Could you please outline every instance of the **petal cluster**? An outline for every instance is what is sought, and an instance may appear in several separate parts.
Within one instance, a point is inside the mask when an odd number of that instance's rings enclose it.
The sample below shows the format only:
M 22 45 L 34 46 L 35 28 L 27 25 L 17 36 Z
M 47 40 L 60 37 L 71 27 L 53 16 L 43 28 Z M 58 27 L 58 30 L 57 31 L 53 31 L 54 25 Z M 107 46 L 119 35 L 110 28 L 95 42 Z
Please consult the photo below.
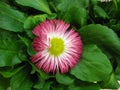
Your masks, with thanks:
M 36 36 L 33 41 L 33 47 L 34 49 L 37 53 L 31 58 L 33 63 L 35 63 L 37 67 L 43 70 L 47 73 L 51 72 L 53 73 L 62 72 L 60 73 L 65 73 L 69 71 L 69 69 L 74 67 L 78 62 L 82 53 L 82 43 L 81 39 L 79 35 L 74 29 L 70 29 L 70 24 L 66 24 L 64 21 L 60 20 L 48 20 L 46 21 L 45 21 L 36 26 L 33 31 L 32 31 L 35 36 L 36 34 Z M 54 45 L 50 42 L 53 41 L 54 41 Z M 62 48 L 62 50 L 60 50 L 58 49 Z M 53 50 L 54 49 L 54 51 L 50 51 Z M 53 49 L 51 49 L 52 47 Z M 57 52 L 59 51 L 59 53 Z M 61 42 L 63 43 L 60 43 Z

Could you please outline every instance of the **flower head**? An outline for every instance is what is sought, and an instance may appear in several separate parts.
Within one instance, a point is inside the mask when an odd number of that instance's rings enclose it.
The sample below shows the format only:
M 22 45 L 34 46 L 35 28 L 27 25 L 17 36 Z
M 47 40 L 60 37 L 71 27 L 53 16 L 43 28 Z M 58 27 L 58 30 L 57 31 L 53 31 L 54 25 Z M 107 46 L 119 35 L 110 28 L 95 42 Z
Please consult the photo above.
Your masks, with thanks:
M 48 73 L 50 72 L 57 73 L 55 72 L 59 72 L 63 73 L 68 72 L 69 69 L 74 67 L 78 62 L 82 52 L 82 44 L 81 39 L 78 33 L 73 29 L 69 29 L 70 25 L 65 23 L 64 21 L 60 20 L 48 20 L 46 21 L 45 21 L 36 26 L 32 32 L 37 36 L 34 40 L 33 43 L 33 47 L 34 49 L 37 53 L 31 58 L 33 63 L 35 63 L 37 67 L 43 70 Z

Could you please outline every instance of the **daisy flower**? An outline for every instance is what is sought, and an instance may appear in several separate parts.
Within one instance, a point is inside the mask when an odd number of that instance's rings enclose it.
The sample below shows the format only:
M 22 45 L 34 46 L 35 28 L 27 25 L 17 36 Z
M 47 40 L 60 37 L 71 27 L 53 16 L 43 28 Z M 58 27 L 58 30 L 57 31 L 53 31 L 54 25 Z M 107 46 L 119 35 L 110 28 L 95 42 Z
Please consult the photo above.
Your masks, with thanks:
M 45 21 L 36 26 L 33 31 L 32 31 L 35 36 L 36 34 L 36 36 L 33 41 L 33 47 L 36 52 L 36 53 L 31 59 L 34 64 L 40 69 L 41 69 L 47 73 L 55 73 L 59 72 L 64 73 L 68 72 L 70 68 L 73 68 L 78 62 L 82 53 L 82 43 L 81 39 L 79 35 L 74 29 L 70 29 L 70 24 L 66 24 L 64 21 L 60 20 L 49 20 Z

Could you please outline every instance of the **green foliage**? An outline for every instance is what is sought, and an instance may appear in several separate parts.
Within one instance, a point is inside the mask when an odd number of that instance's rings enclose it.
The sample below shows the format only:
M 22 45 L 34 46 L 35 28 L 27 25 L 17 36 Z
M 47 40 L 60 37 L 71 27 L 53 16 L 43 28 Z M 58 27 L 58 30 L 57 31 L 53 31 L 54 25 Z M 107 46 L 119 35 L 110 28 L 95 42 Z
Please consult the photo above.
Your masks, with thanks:
M 7 90 L 7 89 L 9 86 L 9 79 L 7 79 L 3 77 L 0 75 L 0 90 Z
M 117 81 L 120 80 L 120 0 L 113 0 L 110 2 L 100 2 L 100 0 L 11 0 L 1 0 L 0 3 L 0 90 L 40 90 L 98 90 L 106 88 L 109 89 L 116 89 L 120 87 Z M 68 73 L 62 74 L 60 72 L 55 74 L 51 73 L 48 74 L 43 71 L 39 69 L 32 63 L 30 59 L 35 53 L 32 47 L 32 44 L 34 36 L 32 32 L 35 26 L 48 19 L 59 19 L 71 24 L 71 27 L 75 29 L 80 35 L 83 43 L 83 50 L 82 55 L 77 65 L 71 69 Z
M 76 83 L 70 86 L 69 87 L 70 90 L 100 90 L 100 86 L 99 85 L 95 83 L 91 83 L 79 82 L 77 81 Z
M 68 0 L 64 0 L 63 2 L 57 5 L 57 8 L 61 15 L 60 14 L 60 19 L 62 19 L 66 21 L 66 22 L 73 23 L 81 25 L 81 26 L 86 24 L 87 16 L 87 12 L 85 8 L 83 7 L 88 7 L 89 3 L 89 1 L 88 0 L 84 0 L 81 2 L 78 1 L 80 0 L 70 0 L 68 3 Z
M 105 19 L 105 18 L 109 18 L 109 17 L 105 11 L 100 7 L 98 6 L 94 6 L 94 11 L 96 15 L 96 17 L 101 17 Z
M 120 87 L 119 83 L 118 83 L 116 78 L 115 77 L 113 72 L 111 75 L 101 82 L 100 83 L 101 87 L 105 88 L 109 88 L 116 89 Z
M 57 73 L 56 76 L 56 80 L 60 83 L 65 85 L 69 85 L 73 83 L 74 81 L 75 80 L 71 77 L 65 74 L 63 74 Z
M 118 56 L 117 59 L 118 64 L 116 68 L 115 73 L 117 79 L 120 80 L 120 56 Z
M 52 82 L 46 82 L 43 88 L 41 89 L 44 90 L 50 90 L 50 85 L 51 87 Z
M 13 33 L 1 30 L 0 31 L 0 67 L 8 66 L 12 66 L 16 64 L 21 63 L 21 61 L 19 57 L 18 56 L 18 55 L 21 45 L 22 44 L 20 40 L 18 40 L 17 36 Z
M 44 14 L 43 14 L 32 16 L 27 17 L 27 18 L 24 23 L 24 28 L 27 34 L 30 38 L 33 38 L 34 37 L 32 33 L 33 28 L 40 23 L 46 20 L 47 19 L 54 19 L 56 17 L 56 13 L 55 15 L 54 13 L 50 15 Z
M 25 20 L 24 24 L 24 28 L 27 29 L 32 29 L 39 23 L 46 20 L 47 14 L 42 14 L 44 15 L 39 14 L 41 15 L 31 16 L 30 16 Z
M 25 69 L 26 67 L 20 71 L 13 76 L 10 81 L 10 85 L 12 90 L 31 90 L 32 84 L 33 84 L 31 80 L 27 69 Z M 25 74 L 25 72 L 26 72 L 26 73 Z
M 43 88 L 44 88 L 45 80 L 43 79 L 38 75 L 38 81 L 34 84 L 34 88 L 40 90 Z
M 1 69 L 0 73 L 3 77 L 8 78 L 12 77 L 14 75 L 22 69 L 25 67 L 23 66 L 19 67 L 16 67 L 12 69 L 3 71 Z
M 109 75 L 112 71 L 112 67 L 109 61 L 109 60 L 106 55 L 104 55 L 100 49 L 95 45 L 91 45 L 93 44 L 89 45 L 84 45 L 82 58 L 81 58 L 79 63 L 71 70 L 71 74 L 73 75 L 78 79 L 85 81 L 93 82 L 96 81 L 101 81 L 105 79 L 105 78 L 109 76 Z
M 45 80 L 50 78 L 50 76 L 41 70 L 38 69 L 33 63 L 29 62 L 31 65 L 33 70 L 34 72 L 34 70 L 38 72 L 38 73 L 41 77 L 42 79 L 46 79 Z
M 120 79 L 120 65 L 118 65 L 116 71 L 116 77 L 119 81 Z
M 47 16 L 47 14 L 43 14 L 43 15 L 29 16 L 25 21 L 24 24 L 24 28 L 26 32 L 29 37 L 33 38 L 32 29 L 41 22 L 45 20 L 46 20 Z
M 7 4 L 0 1 L 0 28 L 15 32 L 22 32 L 23 30 L 23 23 L 25 19 L 25 18 L 24 14 L 19 11 L 16 10 L 12 8 L 8 5 Z
M 24 6 L 28 6 L 36 9 L 42 11 L 46 13 L 51 14 L 51 12 L 49 8 L 48 4 L 46 0 L 25 0 L 27 1 L 21 0 L 16 0 L 17 3 Z
M 61 86 L 53 87 L 52 86 L 52 90 L 64 90 L 64 88 L 61 84 Z
M 120 55 L 120 42 L 118 37 L 115 32 L 111 29 L 105 26 L 98 24 L 93 24 L 86 26 L 82 27 L 79 31 L 81 36 L 84 43 L 94 43 L 99 45 L 103 45 L 102 46 L 114 51 L 115 53 Z M 115 43 L 112 43 L 113 42 Z

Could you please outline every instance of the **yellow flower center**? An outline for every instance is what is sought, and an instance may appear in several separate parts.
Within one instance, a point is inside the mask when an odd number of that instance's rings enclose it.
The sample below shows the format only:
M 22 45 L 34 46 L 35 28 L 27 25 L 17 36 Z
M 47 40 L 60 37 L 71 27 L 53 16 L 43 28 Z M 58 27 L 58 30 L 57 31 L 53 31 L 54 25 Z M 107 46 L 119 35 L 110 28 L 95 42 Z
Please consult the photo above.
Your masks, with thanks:
M 51 47 L 49 49 L 50 54 L 55 55 L 53 56 L 57 56 L 61 54 L 64 50 L 64 41 L 60 38 L 55 38 L 57 37 L 53 38 L 50 40 L 50 43 Z

